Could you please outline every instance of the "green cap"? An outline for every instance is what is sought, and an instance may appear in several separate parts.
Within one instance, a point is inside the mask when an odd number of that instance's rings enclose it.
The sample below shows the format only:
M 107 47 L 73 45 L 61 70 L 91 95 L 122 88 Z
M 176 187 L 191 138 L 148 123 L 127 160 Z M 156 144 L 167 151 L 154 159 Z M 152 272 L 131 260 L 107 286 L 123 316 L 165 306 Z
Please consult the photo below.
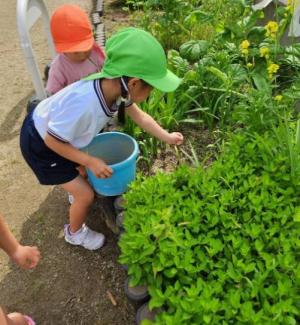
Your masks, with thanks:
M 179 85 L 181 81 L 176 75 L 167 69 L 167 60 L 163 49 L 159 42 L 149 33 L 140 29 L 130 27 L 122 30 L 113 35 L 107 42 L 105 49 L 106 53 L 106 58 L 101 72 L 93 74 L 83 79 L 90 80 L 101 78 L 115 78 L 125 76 L 138 78 L 143 80 L 152 86 L 164 92 L 170 92 L 175 90 Z

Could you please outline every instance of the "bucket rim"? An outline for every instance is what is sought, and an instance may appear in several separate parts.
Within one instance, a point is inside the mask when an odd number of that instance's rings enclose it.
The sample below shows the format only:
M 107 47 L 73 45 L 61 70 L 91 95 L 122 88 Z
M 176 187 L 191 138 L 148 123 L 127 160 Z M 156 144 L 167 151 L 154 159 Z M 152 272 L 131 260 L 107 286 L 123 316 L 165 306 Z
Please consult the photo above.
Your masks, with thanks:
M 131 136 L 125 133 L 116 131 L 111 131 L 113 132 L 105 132 L 97 134 L 93 139 L 83 150 L 86 150 L 92 143 L 96 138 L 107 135 L 120 135 L 127 138 L 132 141 L 132 142 L 134 146 L 132 153 L 124 160 L 120 162 L 113 164 L 109 164 L 107 165 L 113 169 L 118 169 L 120 168 L 129 161 L 136 158 L 138 156 L 139 152 L 139 147 L 137 141 Z

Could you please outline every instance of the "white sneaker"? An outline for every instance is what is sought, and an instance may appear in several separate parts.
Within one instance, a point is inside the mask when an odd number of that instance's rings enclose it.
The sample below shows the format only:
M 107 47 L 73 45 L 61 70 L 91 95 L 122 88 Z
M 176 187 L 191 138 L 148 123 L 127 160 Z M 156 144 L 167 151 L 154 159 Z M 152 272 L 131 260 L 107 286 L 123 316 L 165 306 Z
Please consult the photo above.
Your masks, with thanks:
M 68 198 L 70 205 L 72 205 L 74 201 L 74 198 L 72 194 L 68 193 Z
M 103 245 L 105 240 L 105 236 L 90 229 L 84 224 L 83 224 L 82 228 L 73 234 L 70 233 L 69 224 L 68 224 L 63 227 L 65 228 L 64 229 L 65 241 L 73 245 L 77 245 L 82 246 L 87 249 L 90 250 L 95 250 L 101 248 Z

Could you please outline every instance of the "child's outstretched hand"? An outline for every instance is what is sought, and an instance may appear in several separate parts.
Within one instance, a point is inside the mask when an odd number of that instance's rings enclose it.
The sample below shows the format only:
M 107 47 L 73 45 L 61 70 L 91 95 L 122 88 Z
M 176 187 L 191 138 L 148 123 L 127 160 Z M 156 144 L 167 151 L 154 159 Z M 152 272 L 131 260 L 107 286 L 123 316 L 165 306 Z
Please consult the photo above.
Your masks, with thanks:
M 94 157 L 90 157 L 87 167 L 91 170 L 96 177 L 101 178 L 107 178 L 111 177 L 113 171 L 112 170 L 104 161 L 98 158 Z
M 169 133 L 169 139 L 167 141 L 168 144 L 177 145 L 181 145 L 183 143 L 183 139 L 184 139 L 182 134 L 178 132 L 171 132 L 173 133 Z
M 23 246 L 19 244 L 16 249 L 14 253 L 10 256 L 13 261 L 22 268 L 29 269 L 36 267 L 40 259 L 40 252 L 37 247 Z

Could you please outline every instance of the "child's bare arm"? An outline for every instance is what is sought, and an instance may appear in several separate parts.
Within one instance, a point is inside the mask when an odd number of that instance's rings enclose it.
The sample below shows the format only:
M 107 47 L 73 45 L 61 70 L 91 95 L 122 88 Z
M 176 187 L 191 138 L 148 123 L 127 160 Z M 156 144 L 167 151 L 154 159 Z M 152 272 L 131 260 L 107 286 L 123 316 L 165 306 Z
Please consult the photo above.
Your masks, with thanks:
M 11 256 L 18 246 L 19 245 L 17 240 L 16 239 L 10 231 L 4 220 L 2 216 L 0 216 L 0 248 L 4 250 L 5 251 L 7 255 Z
M 103 178 L 110 177 L 112 173 L 112 169 L 102 160 L 98 158 L 91 156 L 86 153 L 79 150 L 71 145 L 67 143 L 62 142 L 56 139 L 52 135 L 47 134 L 44 141 L 47 146 L 61 156 L 65 158 L 75 162 L 90 169 L 95 175 L 97 177 Z
M 2 216 L 0 216 L 0 246 L 15 263 L 24 268 L 31 268 L 35 267 L 38 263 L 40 258 L 40 254 L 39 250 L 35 247 L 23 246 L 19 243 L 9 229 L 4 220 Z
M 180 132 L 175 132 L 169 133 L 164 129 L 148 114 L 142 111 L 136 104 L 132 104 L 130 107 L 126 108 L 126 112 L 129 117 L 138 125 L 147 132 L 159 139 L 169 144 L 180 145 L 183 141 L 183 136 Z

